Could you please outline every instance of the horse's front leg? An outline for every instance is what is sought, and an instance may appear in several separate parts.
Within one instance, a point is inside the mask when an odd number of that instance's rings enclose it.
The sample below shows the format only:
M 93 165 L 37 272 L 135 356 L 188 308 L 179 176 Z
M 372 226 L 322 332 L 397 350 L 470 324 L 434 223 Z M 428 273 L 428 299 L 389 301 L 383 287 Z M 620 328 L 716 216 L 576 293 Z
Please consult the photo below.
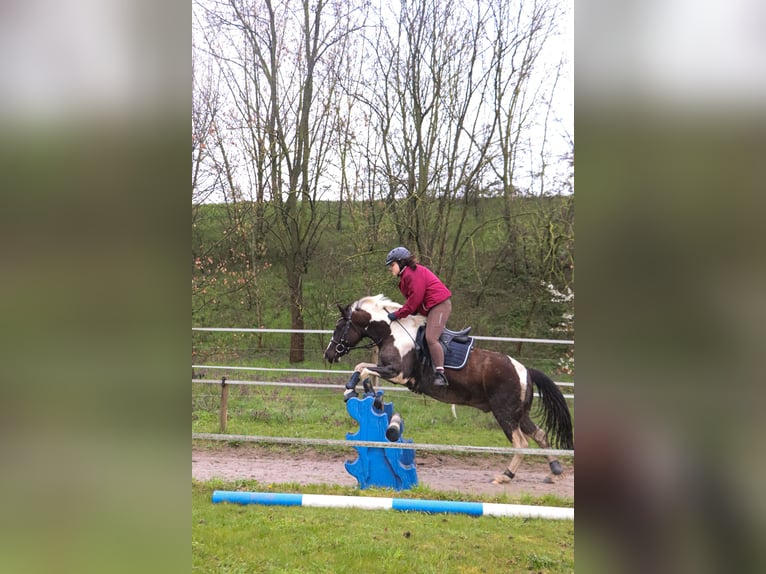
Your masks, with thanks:
M 344 393 L 344 401 L 348 401 L 353 396 L 357 396 L 356 390 L 356 386 L 359 381 L 371 377 L 379 377 L 394 382 L 398 382 L 391 380 L 401 375 L 400 370 L 391 365 L 377 365 L 373 363 L 358 363 L 355 367 L 351 377 L 346 386 L 346 390 Z
M 355 373 L 359 373 L 361 379 L 368 378 L 371 374 L 375 374 L 376 377 L 378 375 L 371 372 L 370 369 L 378 366 L 374 363 L 360 363 L 355 366 L 354 371 Z
M 354 371 L 345 386 L 344 401 L 347 402 L 352 397 L 357 397 L 356 387 L 359 381 L 368 379 L 371 376 L 378 377 L 381 375 L 377 372 L 378 368 L 377 365 L 373 363 L 360 363 L 355 366 Z
M 360 372 L 354 371 L 345 386 L 344 398 L 344 402 L 348 402 L 349 399 L 353 397 L 357 397 L 356 386 L 360 379 Z
M 359 372 L 362 379 L 372 376 L 390 380 L 398 376 L 400 372 L 397 368 L 391 365 L 378 365 L 371 363 L 359 363 L 355 368 L 355 372 Z

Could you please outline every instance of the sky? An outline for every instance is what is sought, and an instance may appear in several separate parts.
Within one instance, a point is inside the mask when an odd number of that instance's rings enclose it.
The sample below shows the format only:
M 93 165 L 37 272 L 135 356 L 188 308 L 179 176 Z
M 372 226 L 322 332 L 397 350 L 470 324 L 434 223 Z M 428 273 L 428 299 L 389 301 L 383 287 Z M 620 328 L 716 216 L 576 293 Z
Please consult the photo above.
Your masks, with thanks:
M 532 140 L 530 150 L 518 158 L 519 167 L 515 170 L 514 183 L 520 189 L 530 189 L 533 193 L 539 190 L 540 181 L 530 174 L 538 171 L 543 139 L 547 139 L 545 151 L 551 162 L 546 169 L 549 176 L 546 183 L 546 193 L 555 188 L 550 181 L 565 179 L 572 174 L 568 161 L 562 158 L 571 152 L 571 141 L 574 137 L 574 16 L 571 4 L 563 0 L 564 17 L 558 21 L 559 33 L 547 40 L 542 54 L 539 58 L 535 69 L 547 73 L 563 59 L 564 65 L 556 86 L 546 133 L 542 127 L 531 129 L 528 137 Z M 325 187 L 328 191 L 321 199 L 335 199 L 326 195 L 339 187 L 333 184 Z M 222 201 L 221 194 L 214 194 L 209 197 L 208 202 Z M 243 177 L 240 184 L 241 189 L 249 189 L 250 183 Z M 204 40 L 199 39 L 200 46 L 204 44 Z M 555 184 L 557 189 L 561 189 L 561 184 Z

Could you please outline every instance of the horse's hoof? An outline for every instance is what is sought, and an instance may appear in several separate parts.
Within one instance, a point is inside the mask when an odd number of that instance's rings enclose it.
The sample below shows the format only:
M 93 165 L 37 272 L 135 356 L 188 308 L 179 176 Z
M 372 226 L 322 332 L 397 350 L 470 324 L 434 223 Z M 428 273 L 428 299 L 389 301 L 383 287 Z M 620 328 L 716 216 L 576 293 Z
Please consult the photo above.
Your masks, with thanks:
M 397 442 L 401 435 L 399 427 L 395 427 L 389 426 L 385 433 L 387 440 L 391 442 Z
M 400 413 L 394 413 L 391 418 L 390 422 L 385 432 L 387 439 L 391 442 L 397 442 L 401 436 L 402 428 L 402 421 Z
M 491 482 L 493 484 L 497 485 L 506 484 L 511 482 L 511 478 L 506 475 L 502 474 L 500 475 L 496 475 Z
M 554 475 L 558 475 L 562 474 L 563 470 L 561 464 L 557 461 L 553 461 L 549 463 L 549 464 L 551 471 Z
M 349 399 L 353 397 L 358 399 L 358 393 L 353 389 L 349 389 L 344 392 L 344 403 L 348 402 Z
M 554 481 L 552 477 L 547 475 L 543 481 L 543 482 L 547 484 L 554 484 Z

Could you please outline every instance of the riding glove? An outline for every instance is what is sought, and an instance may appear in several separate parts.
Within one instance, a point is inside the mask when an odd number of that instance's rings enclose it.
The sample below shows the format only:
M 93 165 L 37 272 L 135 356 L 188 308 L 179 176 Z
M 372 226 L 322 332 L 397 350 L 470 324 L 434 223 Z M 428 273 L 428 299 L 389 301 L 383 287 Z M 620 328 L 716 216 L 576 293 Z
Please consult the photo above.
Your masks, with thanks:
M 388 319 L 391 321 L 393 321 L 397 319 L 395 312 L 392 312 L 388 314 Z

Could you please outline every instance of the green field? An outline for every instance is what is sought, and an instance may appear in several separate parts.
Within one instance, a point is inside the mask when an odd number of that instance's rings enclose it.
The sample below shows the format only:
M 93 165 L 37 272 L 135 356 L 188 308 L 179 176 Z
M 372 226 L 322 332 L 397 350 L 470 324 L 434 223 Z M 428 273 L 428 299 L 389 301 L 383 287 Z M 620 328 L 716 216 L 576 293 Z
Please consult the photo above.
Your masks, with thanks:
M 345 440 L 347 432 L 357 432 L 357 423 L 347 412 L 342 397 L 342 389 L 325 389 L 229 385 L 227 434 L 333 439 Z M 419 443 L 511 447 L 509 442 L 492 415 L 469 407 L 456 406 L 457 417 L 453 416 L 451 406 L 414 393 L 390 391 L 384 394 L 384 401 L 393 403 L 395 411 L 401 412 L 404 422 L 404 437 Z M 220 433 L 219 411 L 221 400 L 221 384 L 193 383 L 192 388 L 192 433 Z M 347 376 L 334 376 L 333 380 L 320 379 L 333 385 L 342 385 Z M 535 420 L 537 399 L 534 400 L 532 414 Z M 574 417 L 573 400 L 569 404 Z M 296 377 L 281 377 L 282 381 Z M 530 441 L 530 448 L 537 446 Z M 309 378 L 299 378 L 305 382 Z
M 574 525 L 572 521 L 446 515 L 346 509 L 240 506 L 210 502 L 215 489 L 376 496 L 393 496 L 390 491 L 321 485 L 260 484 L 256 481 L 215 482 L 192 482 L 192 571 L 216 573 L 439 573 L 520 572 L 553 573 L 574 571 Z M 468 216 L 458 243 L 452 227 L 447 242 L 455 248 L 427 261 L 444 276 L 453 293 L 452 329 L 471 325 L 475 336 L 573 339 L 573 302 L 554 302 L 546 285 L 552 282 L 560 290 L 573 282 L 572 197 L 518 199 L 514 202 L 513 217 L 505 222 L 495 219 L 502 206 L 497 199 L 481 200 L 471 207 L 456 206 L 454 213 Z M 220 433 L 221 378 L 228 379 L 226 434 L 343 440 L 359 428 L 344 408 L 342 389 L 277 387 L 230 384 L 234 381 L 273 381 L 342 386 L 350 375 L 214 369 L 210 366 L 327 369 L 321 358 L 330 334 L 307 334 L 302 344 L 305 360 L 288 363 L 294 342 L 288 333 L 232 333 L 192 331 L 193 376 L 211 383 L 192 383 L 192 433 Z M 288 293 L 286 255 L 269 234 L 252 238 L 253 222 L 223 205 L 196 206 L 192 234 L 192 323 L 194 327 L 292 328 Z M 366 233 L 365 219 L 376 206 L 344 206 L 343 227 L 325 229 L 302 276 L 302 310 L 305 329 L 332 329 L 339 313 L 336 304 L 347 304 L 364 295 L 383 293 L 399 302 L 398 288 L 382 264 L 386 252 L 401 241 L 388 214 L 383 217 L 374 237 Z M 416 443 L 511 447 L 492 414 L 457 406 L 455 418 L 450 405 L 408 392 L 387 391 L 384 397 L 404 419 L 403 437 Z M 483 348 L 504 352 L 561 382 L 574 380 L 573 346 L 481 341 Z M 573 499 L 468 495 L 436 491 L 420 486 L 395 496 L 573 507 Z M 372 360 L 369 351 L 356 351 L 334 369 L 349 372 L 357 362 Z M 196 441 L 197 448 L 217 448 L 221 444 Z M 319 205 L 330 214 L 338 213 L 337 204 Z M 273 450 L 306 448 L 280 445 Z
M 361 491 L 354 487 L 287 484 L 260 484 L 256 481 L 228 481 L 192 482 L 193 562 L 195 572 L 343 573 L 434 572 L 444 573 L 513 572 L 572 572 L 574 568 L 574 526 L 573 521 L 445 515 L 347 509 L 241 506 L 211 503 L 213 490 L 273 491 L 364 496 L 392 496 L 392 491 L 372 488 Z M 359 427 L 346 410 L 340 389 L 274 387 L 229 385 L 227 434 L 343 439 Z M 450 406 L 414 393 L 388 391 L 384 396 L 404 417 L 404 437 L 422 443 L 510 447 L 509 443 L 492 415 L 467 407 L 457 407 L 454 417 Z M 221 384 L 192 384 L 192 432 L 218 433 Z M 573 507 L 574 500 L 555 497 L 461 495 L 456 492 L 439 492 L 422 486 L 395 494 L 399 497 L 545 505 Z M 305 377 L 275 372 L 236 372 L 237 380 L 274 380 L 342 385 L 348 376 L 343 374 Z M 200 448 L 218 448 L 218 443 L 194 442 Z M 208 371 L 206 377 L 215 382 L 222 372 Z M 275 450 L 300 447 L 273 446 Z
M 514 216 L 510 223 L 496 219 L 504 208 L 501 199 L 482 199 L 472 207 L 454 205 L 454 216 L 467 217 L 462 233 L 450 226 L 448 244 L 460 246 L 437 257 L 435 253 L 423 254 L 423 261 L 441 276 L 452 292 L 453 310 L 448 326 L 456 330 L 471 325 L 476 336 L 574 339 L 574 301 L 555 301 L 548 284 L 563 292 L 573 285 L 573 197 L 519 198 L 514 202 Z M 247 203 L 237 207 L 245 212 L 236 217 L 230 205 L 196 205 L 192 233 L 192 324 L 196 327 L 242 327 L 293 328 L 293 306 L 287 281 L 286 254 L 273 234 L 257 235 Z M 352 220 L 373 207 L 360 203 L 343 206 L 343 225 L 336 228 L 328 225 L 340 208 L 336 202 L 321 202 L 317 207 L 325 216 L 325 225 L 317 234 L 317 244 L 300 271 L 302 329 L 332 329 L 338 316 L 337 304 L 346 305 L 366 295 L 382 293 L 402 303 L 397 284 L 383 264 L 387 251 L 402 242 L 388 216 L 384 216 L 374 237 L 368 236 L 364 218 L 352 226 Z M 193 337 L 193 362 L 209 364 L 242 364 L 262 360 L 287 360 L 292 346 L 290 334 L 230 333 L 194 332 Z M 563 360 L 572 363 L 571 346 L 483 342 L 483 347 L 506 352 L 528 365 L 553 374 Z M 305 335 L 305 361 L 320 361 L 329 336 L 318 334 Z
M 264 485 L 254 481 L 221 482 L 216 480 L 205 483 L 192 481 L 192 549 L 193 571 L 209 573 L 323 573 L 342 574 L 406 572 L 417 573 L 446 573 L 515 572 L 555 573 L 574 572 L 574 523 L 569 520 L 549 520 L 508 517 L 472 517 L 463 515 L 414 513 L 378 510 L 313 508 L 220 504 L 212 504 L 211 498 L 213 490 L 267 490 L 324 494 L 392 496 L 390 490 L 370 489 L 360 492 L 353 488 L 341 487 L 282 485 Z M 441 498 L 438 493 L 417 488 L 403 493 L 396 493 L 396 497 Z M 471 497 L 477 502 L 509 502 L 505 497 Z

